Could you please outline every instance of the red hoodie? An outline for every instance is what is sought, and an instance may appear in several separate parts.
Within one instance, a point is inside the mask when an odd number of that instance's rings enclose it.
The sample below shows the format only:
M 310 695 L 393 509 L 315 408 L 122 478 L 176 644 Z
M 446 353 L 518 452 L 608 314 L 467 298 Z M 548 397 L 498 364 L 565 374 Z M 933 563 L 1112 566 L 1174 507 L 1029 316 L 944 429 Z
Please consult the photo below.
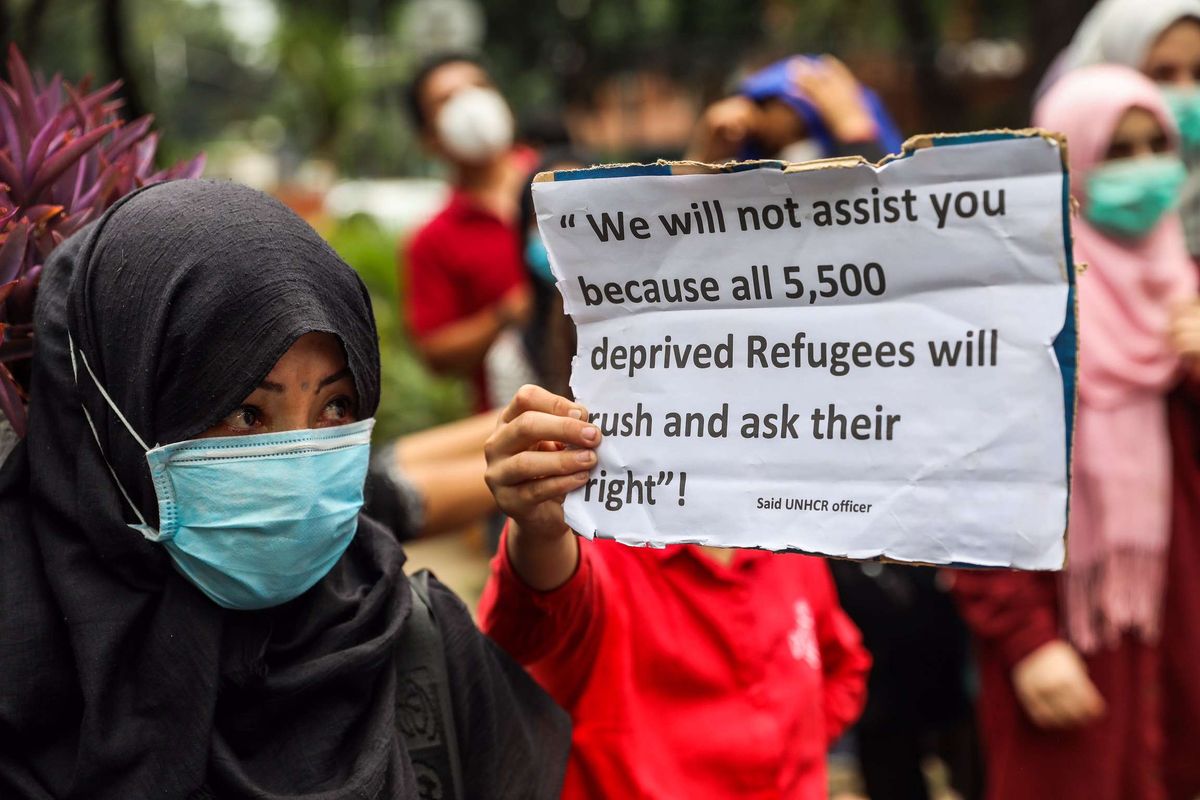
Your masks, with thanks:
M 503 539 L 479 608 L 483 630 L 525 666 L 574 719 L 573 747 L 563 798 L 826 798 L 826 747 L 861 713 L 870 659 L 853 624 L 840 609 L 827 566 L 817 557 L 739 550 L 725 567 L 689 544 L 658 550 L 627 547 L 614 542 L 580 540 L 580 566 L 561 588 L 545 593 L 531 590 L 511 568 Z

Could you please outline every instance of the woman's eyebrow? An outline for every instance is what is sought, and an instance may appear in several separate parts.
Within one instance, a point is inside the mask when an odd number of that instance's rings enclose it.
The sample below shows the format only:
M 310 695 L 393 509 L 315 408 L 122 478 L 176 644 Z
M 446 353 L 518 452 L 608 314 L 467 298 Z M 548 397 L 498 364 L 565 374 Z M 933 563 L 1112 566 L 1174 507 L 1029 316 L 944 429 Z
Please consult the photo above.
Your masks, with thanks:
M 348 366 L 339 371 L 322 379 L 318 384 L 313 393 L 316 393 L 326 386 L 336 382 L 351 375 L 351 371 Z
M 264 380 L 260 383 L 259 388 L 269 391 L 278 393 L 282 393 L 286 390 L 282 384 L 267 380 Z

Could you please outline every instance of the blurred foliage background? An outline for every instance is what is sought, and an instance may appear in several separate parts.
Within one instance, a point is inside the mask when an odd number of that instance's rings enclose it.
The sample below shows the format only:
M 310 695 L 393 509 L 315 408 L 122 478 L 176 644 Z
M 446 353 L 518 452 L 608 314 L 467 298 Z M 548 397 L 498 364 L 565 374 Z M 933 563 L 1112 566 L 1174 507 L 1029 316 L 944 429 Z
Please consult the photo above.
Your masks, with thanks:
M 462 417 L 470 411 L 470 405 L 464 388 L 458 381 L 435 378 L 427 372 L 410 347 L 403 328 L 398 300 L 401 288 L 397 286 L 396 245 L 394 239 L 370 215 L 358 213 L 338 222 L 326 235 L 333 248 L 360 273 L 372 297 L 381 344 L 382 375 L 381 406 L 377 413 L 376 435 L 384 439 Z
M 35 68 L 76 81 L 85 75 L 124 81 L 127 116 L 154 113 L 162 138 L 159 156 L 165 164 L 204 149 L 211 175 L 224 175 L 277 192 L 319 227 L 366 280 L 376 300 L 387 382 L 379 432 L 390 435 L 452 418 L 469 408 L 461 385 L 428 376 L 407 347 L 398 301 L 396 243 L 440 202 L 437 168 L 424 155 L 402 109 L 402 87 L 416 64 L 432 51 L 479 51 L 489 64 L 527 132 L 562 126 L 598 160 L 643 160 L 680 155 L 698 111 L 727 90 L 740 72 L 792 52 L 834 52 L 881 94 L 906 133 L 1026 125 L 1033 88 L 1091 4 L 1086 0 L 491 0 L 0 0 L 0 33 L 20 47 Z M 323 200 L 346 179 L 391 180 L 387 193 L 341 192 L 375 200 L 331 206 Z
M 7 39 L 16 41 L 34 65 L 72 77 L 123 78 L 131 115 L 153 111 L 169 147 L 164 159 L 201 148 L 252 146 L 279 156 L 285 174 L 313 155 L 332 160 L 343 175 L 425 174 L 429 171 L 400 107 L 400 89 L 415 63 L 432 50 L 481 50 L 523 120 L 584 114 L 613 83 L 651 74 L 677 84 L 699 104 L 718 96 L 739 68 L 795 51 L 836 52 L 887 98 L 910 132 L 1024 123 L 1031 90 L 1091 3 L 1086 0 L 735 0 L 225 0 L 0 0 L 0 23 Z

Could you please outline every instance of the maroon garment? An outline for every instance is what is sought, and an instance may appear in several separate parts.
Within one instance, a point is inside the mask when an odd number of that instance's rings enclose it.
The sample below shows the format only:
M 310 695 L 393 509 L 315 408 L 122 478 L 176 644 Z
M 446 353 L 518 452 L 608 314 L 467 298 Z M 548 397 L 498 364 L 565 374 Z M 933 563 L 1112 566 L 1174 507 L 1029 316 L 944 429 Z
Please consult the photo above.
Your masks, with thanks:
M 1194 381 L 1177 389 L 1169 398 L 1169 420 L 1173 453 L 1173 488 L 1172 529 L 1168 559 L 1162 642 L 1164 731 L 1165 735 L 1164 769 L 1169 796 L 1174 800 L 1190 800 L 1200 794 L 1200 584 L 1197 573 L 1200 568 L 1200 384 Z
M 957 572 L 954 590 L 965 619 L 976 639 L 980 674 L 979 718 L 987 769 L 988 800 L 1033 800 L 1038 797 L 1059 800 L 1157 800 L 1164 797 L 1160 781 L 1161 729 L 1158 705 L 1159 666 L 1157 648 L 1125 636 L 1118 646 L 1084 657 L 1089 675 L 1106 702 L 1106 713 L 1100 720 L 1076 730 L 1040 729 L 1028 718 L 1015 694 L 1011 679 L 1012 666 L 1042 645 L 1059 637 L 1058 574 L 998 571 Z

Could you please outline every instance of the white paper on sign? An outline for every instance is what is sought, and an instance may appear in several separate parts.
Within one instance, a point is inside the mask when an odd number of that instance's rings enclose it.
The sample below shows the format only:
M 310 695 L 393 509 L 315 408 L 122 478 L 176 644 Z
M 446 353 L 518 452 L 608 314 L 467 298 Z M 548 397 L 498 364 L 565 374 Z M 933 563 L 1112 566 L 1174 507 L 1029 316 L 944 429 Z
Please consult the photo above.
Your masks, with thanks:
M 1039 131 L 937 138 L 885 164 L 784 170 L 779 163 L 705 171 L 683 165 L 602 168 L 540 177 L 533 187 L 538 221 L 567 310 L 579 329 L 571 387 L 605 434 L 591 479 L 566 499 L 566 519 L 577 532 L 637 544 L 698 543 L 929 563 L 1055 569 L 1063 566 L 1068 486 L 1068 433 L 1073 412 L 1075 333 L 1064 170 L 1060 141 Z

